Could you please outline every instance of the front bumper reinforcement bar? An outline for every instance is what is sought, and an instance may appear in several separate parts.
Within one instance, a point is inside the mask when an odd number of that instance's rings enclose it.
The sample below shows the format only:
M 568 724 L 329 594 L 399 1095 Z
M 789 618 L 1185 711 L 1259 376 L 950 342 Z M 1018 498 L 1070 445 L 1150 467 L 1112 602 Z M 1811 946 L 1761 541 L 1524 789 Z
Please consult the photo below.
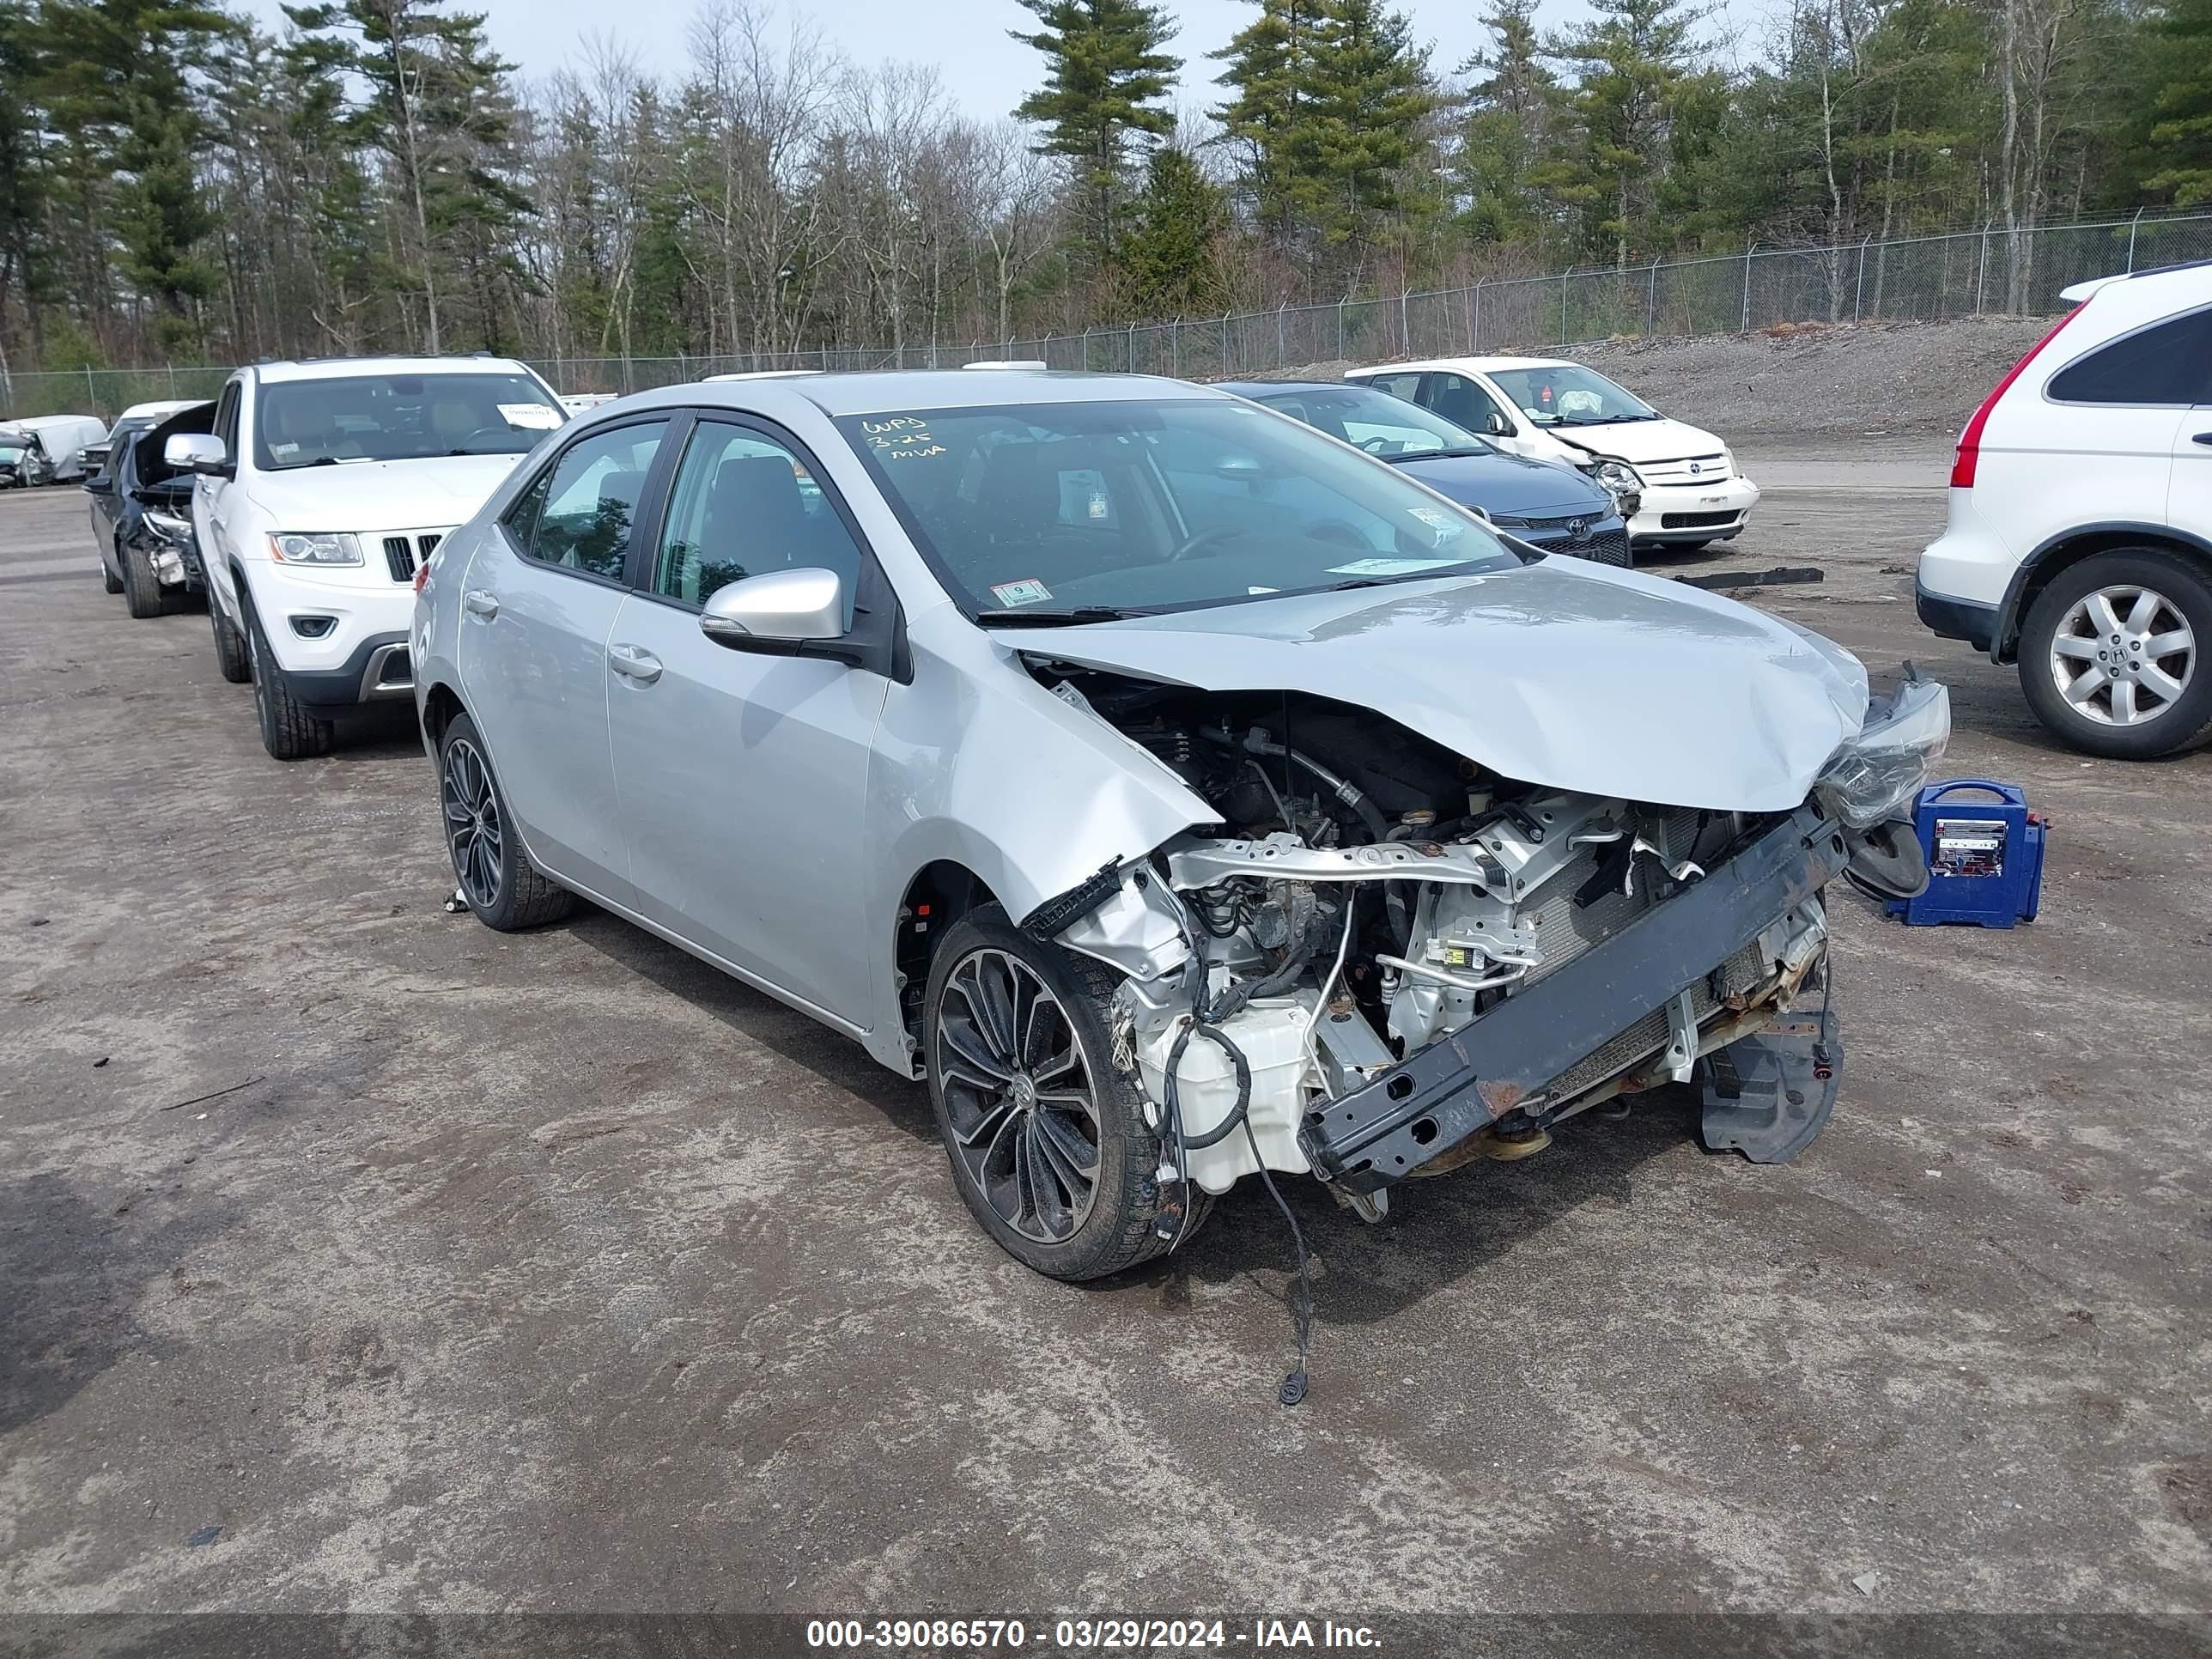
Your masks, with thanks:
M 1300 1143 L 1316 1174 L 1356 1192 L 1372 1193 L 1394 1183 L 1517 1106 L 1607 1042 L 1715 970 L 1781 916 L 1823 887 L 1850 858 L 1840 828 L 1810 806 L 1802 807 L 1704 878 L 1641 915 L 1610 939 L 1504 1000 L 1460 1030 L 1310 1115 L 1300 1132 Z

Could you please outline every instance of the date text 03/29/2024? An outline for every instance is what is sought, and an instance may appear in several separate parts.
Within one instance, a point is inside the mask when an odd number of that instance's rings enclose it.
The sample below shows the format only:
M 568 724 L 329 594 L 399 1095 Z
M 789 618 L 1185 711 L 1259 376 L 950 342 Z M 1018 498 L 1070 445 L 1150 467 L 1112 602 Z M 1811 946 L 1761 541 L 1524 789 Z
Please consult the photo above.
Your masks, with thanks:
M 1368 1626 L 1324 1620 L 1257 1618 L 1243 1627 L 1219 1619 L 1159 1620 L 1115 1617 L 1032 1622 L 1015 1619 L 816 1620 L 807 1621 L 805 1638 L 808 1648 L 830 1650 L 961 1651 L 1036 1647 L 1073 1651 L 1193 1650 L 1242 1647 L 1255 1651 L 1326 1649 L 1373 1650 L 1382 1646 L 1379 1634 Z

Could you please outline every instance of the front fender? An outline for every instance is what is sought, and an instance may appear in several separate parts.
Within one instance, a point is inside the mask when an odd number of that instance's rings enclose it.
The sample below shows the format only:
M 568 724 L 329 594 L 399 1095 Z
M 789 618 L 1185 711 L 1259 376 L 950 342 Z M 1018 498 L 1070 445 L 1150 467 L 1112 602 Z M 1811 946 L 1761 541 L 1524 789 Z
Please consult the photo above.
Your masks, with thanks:
M 984 882 L 1017 925 L 1042 904 L 1111 865 L 1142 857 L 1186 829 L 1214 821 L 1216 813 L 1170 769 L 1089 710 L 1060 701 L 1030 676 L 1014 653 L 947 606 L 935 607 L 909 624 L 915 680 L 891 687 L 876 737 L 866 811 L 872 931 L 889 947 L 898 908 L 915 876 L 933 861 L 957 862 Z M 877 1030 L 899 1029 L 889 1004 Z

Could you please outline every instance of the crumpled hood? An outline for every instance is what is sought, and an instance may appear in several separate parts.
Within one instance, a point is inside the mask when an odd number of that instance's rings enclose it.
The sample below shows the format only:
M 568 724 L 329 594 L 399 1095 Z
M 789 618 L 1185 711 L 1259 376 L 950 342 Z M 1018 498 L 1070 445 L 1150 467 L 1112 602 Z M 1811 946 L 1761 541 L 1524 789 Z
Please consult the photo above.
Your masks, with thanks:
M 276 528 L 289 531 L 368 532 L 455 526 L 472 516 L 523 459 L 522 454 L 463 456 L 312 466 L 253 476 L 252 491 L 254 505 L 275 517 Z
M 1540 462 L 1499 453 L 1487 455 L 1415 458 L 1392 462 L 1398 469 L 1454 501 L 1480 507 L 1492 515 L 1541 516 L 1587 514 L 1593 517 L 1608 517 L 1613 510 L 1609 495 L 1563 463 Z
M 1713 434 L 1663 416 L 1658 420 L 1623 422 L 1587 426 L 1558 425 L 1543 428 L 1547 434 L 1595 454 L 1617 458 L 1633 464 L 1708 456 L 1725 452 L 1725 444 Z
M 1504 776 L 1555 788 L 1692 808 L 1767 812 L 1796 808 L 1838 744 L 1861 730 L 1869 699 L 1863 667 L 1842 649 L 1740 604 L 1635 572 L 1548 559 L 1512 571 L 1370 589 L 1286 597 L 1170 615 L 1055 629 L 1048 636 L 1006 641 L 1033 659 L 1075 663 L 1215 691 L 1295 690 L 1371 709 Z

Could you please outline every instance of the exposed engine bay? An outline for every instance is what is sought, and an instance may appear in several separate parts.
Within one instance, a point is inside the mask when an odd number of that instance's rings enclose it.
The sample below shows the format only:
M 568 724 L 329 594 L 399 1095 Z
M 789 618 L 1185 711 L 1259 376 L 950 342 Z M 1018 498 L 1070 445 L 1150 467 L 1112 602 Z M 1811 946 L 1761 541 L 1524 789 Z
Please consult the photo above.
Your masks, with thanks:
M 1064 663 L 1032 662 L 1040 684 L 1115 728 L 1212 806 L 1218 820 L 1042 907 L 1028 927 L 1122 970 L 1113 1027 L 1119 1063 L 1136 1068 L 1162 1136 L 1162 1179 L 1219 1193 L 1258 1168 L 1320 1175 L 1342 1200 L 1371 1220 L 1385 1211 L 1391 1182 L 1540 1143 L 1551 1126 L 1621 1093 L 1690 1079 L 1703 1057 L 1782 1022 L 1805 1050 L 1794 1080 L 1816 1078 L 1819 1098 L 1783 1111 L 1784 1078 L 1744 1078 L 1717 1060 L 1723 1123 L 1746 1087 L 1771 1089 L 1777 1121 L 1731 1144 L 1787 1158 L 1816 1135 L 1833 1097 L 1841 1054 L 1827 1014 L 1790 1018 L 1794 1000 L 1823 984 L 1828 931 L 1820 885 L 1846 859 L 1845 842 L 1809 805 L 1800 829 L 1831 862 L 1730 902 L 1767 905 L 1712 962 L 1687 961 L 1620 1026 L 1570 1042 L 1556 1071 L 1499 1085 L 1464 1076 L 1419 1088 L 1478 1100 L 1472 1112 L 1426 1111 L 1409 1062 L 1456 1066 L 1453 1041 L 1775 836 L 1794 815 L 1705 811 L 1561 792 L 1497 775 L 1378 714 L 1304 694 L 1204 691 Z M 1574 1009 L 1544 1019 L 1557 1033 L 1627 1004 L 1577 992 Z

